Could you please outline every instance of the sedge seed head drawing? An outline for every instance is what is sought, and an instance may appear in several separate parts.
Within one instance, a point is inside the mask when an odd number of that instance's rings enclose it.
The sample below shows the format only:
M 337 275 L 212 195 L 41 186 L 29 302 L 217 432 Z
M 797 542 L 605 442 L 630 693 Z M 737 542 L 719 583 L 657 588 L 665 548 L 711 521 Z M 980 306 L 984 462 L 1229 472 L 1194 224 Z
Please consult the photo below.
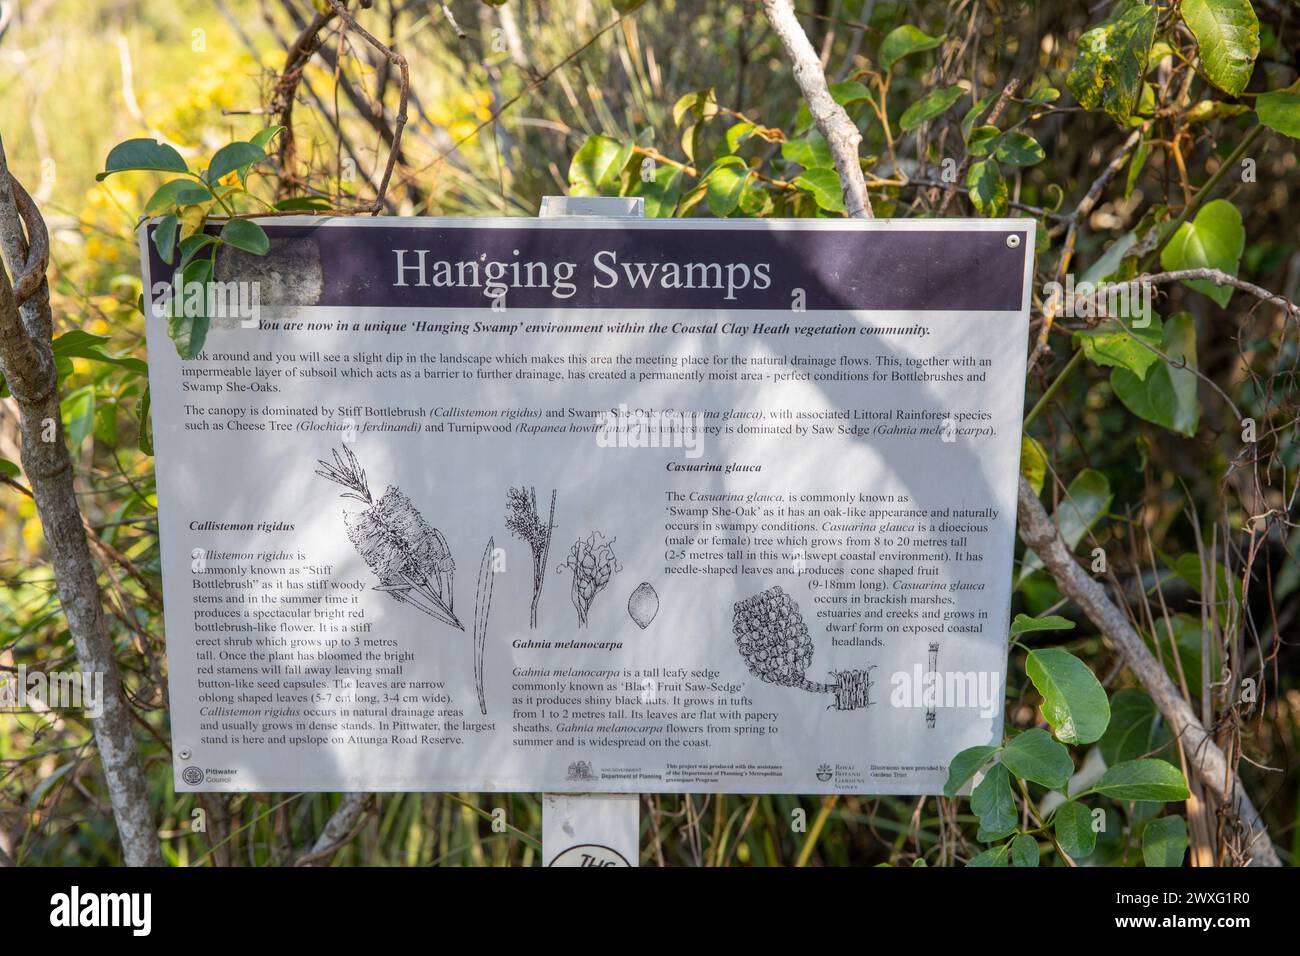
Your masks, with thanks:
M 594 531 L 585 538 L 580 538 L 573 543 L 566 561 L 556 569 L 558 573 L 568 569 L 572 573 L 571 598 L 580 626 L 586 626 L 591 607 L 597 595 L 608 585 L 613 574 L 623 570 L 612 548 L 616 539 L 606 539 L 600 531 Z

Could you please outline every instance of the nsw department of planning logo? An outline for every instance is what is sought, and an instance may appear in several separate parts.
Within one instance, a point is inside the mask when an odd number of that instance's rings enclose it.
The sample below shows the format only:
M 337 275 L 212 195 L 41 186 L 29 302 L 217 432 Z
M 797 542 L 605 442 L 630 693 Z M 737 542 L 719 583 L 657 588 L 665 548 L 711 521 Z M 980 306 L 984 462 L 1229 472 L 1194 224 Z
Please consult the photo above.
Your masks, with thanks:
M 183 781 L 187 784 L 192 786 L 196 786 L 202 783 L 204 779 L 204 772 L 201 768 L 192 765 L 185 768 L 182 772 L 181 776 Z
M 570 764 L 567 771 L 567 780 L 574 781 L 581 781 L 594 780 L 595 776 L 592 765 L 589 761 L 583 761 L 579 760 Z
M 818 768 L 816 772 L 817 779 L 822 782 L 828 782 L 833 778 L 834 774 L 833 768 L 829 764 L 823 763 Z

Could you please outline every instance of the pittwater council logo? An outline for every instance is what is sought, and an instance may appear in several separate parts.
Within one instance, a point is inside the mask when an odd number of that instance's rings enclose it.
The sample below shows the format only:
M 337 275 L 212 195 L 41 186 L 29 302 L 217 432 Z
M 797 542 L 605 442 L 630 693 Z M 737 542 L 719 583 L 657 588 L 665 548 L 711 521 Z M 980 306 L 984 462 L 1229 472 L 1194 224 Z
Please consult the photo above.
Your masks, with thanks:
M 185 768 L 182 772 L 181 776 L 183 781 L 187 784 L 195 787 L 204 781 L 205 777 L 204 771 L 198 766 L 191 765 Z

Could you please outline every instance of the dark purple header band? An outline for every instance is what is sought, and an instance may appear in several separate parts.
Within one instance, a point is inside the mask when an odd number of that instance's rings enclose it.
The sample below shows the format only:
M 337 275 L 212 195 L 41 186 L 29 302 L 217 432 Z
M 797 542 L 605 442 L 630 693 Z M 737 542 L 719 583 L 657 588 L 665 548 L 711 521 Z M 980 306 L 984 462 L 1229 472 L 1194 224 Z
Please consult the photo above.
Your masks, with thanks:
M 403 308 L 430 307 L 487 308 L 497 299 L 510 308 L 611 309 L 790 309 L 799 296 L 806 310 L 898 310 L 1019 311 L 1025 302 L 1026 256 L 1033 254 L 1033 223 L 950 222 L 938 225 L 843 222 L 799 229 L 798 221 L 751 220 L 693 229 L 673 220 L 613 222 L 607 219 L 577 226 L 573 220 L 520 220 L 507 226 L 484 227 L 465 220 L 412 219 L 402 226 L 346 220 L 293 221 L 261 220 L 272 241 L 271 252 L 264 258 L 223 250 L 217 261 L 217 280 L 278 278 L 271 298 L 302 305 Z M 151 281 L 166 281 L 171 273 L 150 242 Z

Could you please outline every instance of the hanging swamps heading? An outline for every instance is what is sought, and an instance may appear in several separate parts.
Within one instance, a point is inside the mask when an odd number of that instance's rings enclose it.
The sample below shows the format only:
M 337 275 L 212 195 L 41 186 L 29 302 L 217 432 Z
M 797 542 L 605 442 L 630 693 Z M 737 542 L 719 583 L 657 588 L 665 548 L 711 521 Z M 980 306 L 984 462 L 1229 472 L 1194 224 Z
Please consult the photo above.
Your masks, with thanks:
M 512 250 L 512 259 L 489 258 L 485 252 L 476 258 L 459 260 L 431 259 L 428 249 L 394 249 L 394 287 L 479 288 L 487 299 L 502 299 L 513 289 L 546 289 L 554 299 L 567 300 L 579 292 L 579 283 L 590 279 L 589 287 L 600 291 L 613 289 L 716 290 L 723 293 L 723 301 L 735 301 L 737 293 L 746 290 L 763 291 L 772 287 L 771 266 L 766 262 L 751 263 L 735 262 L 619 261 L 617 251 L 601 250 L 592 255 L 589 270 L 581 270 L 577 261 L 520 259 L 520 250 Z

